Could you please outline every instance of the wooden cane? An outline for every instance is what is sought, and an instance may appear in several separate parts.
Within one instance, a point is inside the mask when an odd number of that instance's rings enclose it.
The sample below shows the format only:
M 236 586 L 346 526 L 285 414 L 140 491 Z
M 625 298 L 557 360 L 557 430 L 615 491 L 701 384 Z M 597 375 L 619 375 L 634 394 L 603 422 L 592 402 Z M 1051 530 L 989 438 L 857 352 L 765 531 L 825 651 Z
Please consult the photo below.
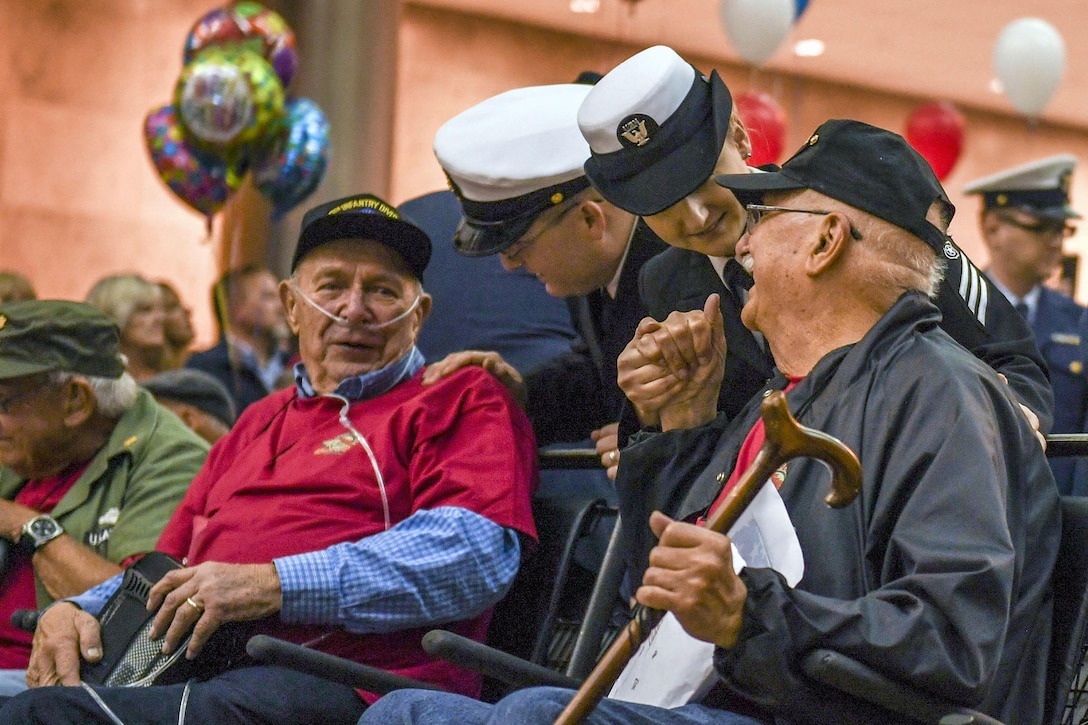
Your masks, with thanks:
M 831 471 L 830 490 L 824 500 L 829 506 L 837 508 L 845 506 L 855 498 L 861 487 L 861 468 L 857 456 L 844 443 L 829 435 L 800 425 L 790 414 L 784 392 L 776 391 L 763 400 L 761 411 L 766 433 L 764 442 L 752 463 L 736 482 L 721 504 L 709 516 L 705 527 L 713 532 L 726 533 L 754 499 L 770 476 L 789 460 L 801 457 L 815 458 L 825 463 Z M 577 725 L 583 721 L 617 680 L 626 665 L 664 615 L 663 611 L 637 605 L 632 619 L 614 641 L 556 721 L 554 725 Z

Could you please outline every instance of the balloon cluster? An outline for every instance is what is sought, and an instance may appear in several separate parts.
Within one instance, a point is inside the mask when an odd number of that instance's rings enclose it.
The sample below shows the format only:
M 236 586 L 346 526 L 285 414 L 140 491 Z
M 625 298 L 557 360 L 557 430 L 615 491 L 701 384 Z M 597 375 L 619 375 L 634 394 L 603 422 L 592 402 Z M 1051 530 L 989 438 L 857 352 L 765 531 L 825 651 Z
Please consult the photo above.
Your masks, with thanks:
M 144 132 L 149 156 L 160 177 L 183 202 L 211 219 L 249 173 L 257 190 L 272 202 L 273 218 L 278 218 L 311 194 L 322 179 L 328 163 L 328 123 L 320 108 L 310 99 L 288 97 L 286 91 L 298 67 L 294 33 L 281 16 L 257 3 L 245 0 L 211 11 L 197 21 L 186 38 L 183 55 L 183 69 L 175 85 L 172 103 L 151 111 L 145 119 Z
M 1032 123 L 1037 119 L 1058 87 L 1065 70 L 1065 46 L 1061 35 L 1052 25 L 1040 18 L 1019 18 L 1006 25 L 996 39 L 993 50 L 993 65 L 1005 95 L 1013 106 Z M 949 102 L 935 102 L 921 105 L 909 117 L 906 132 L 907 141 L 929 162 L 938 178 L 943 181 L 954 166 L 963 148 L 965 123 L 963 115 Z

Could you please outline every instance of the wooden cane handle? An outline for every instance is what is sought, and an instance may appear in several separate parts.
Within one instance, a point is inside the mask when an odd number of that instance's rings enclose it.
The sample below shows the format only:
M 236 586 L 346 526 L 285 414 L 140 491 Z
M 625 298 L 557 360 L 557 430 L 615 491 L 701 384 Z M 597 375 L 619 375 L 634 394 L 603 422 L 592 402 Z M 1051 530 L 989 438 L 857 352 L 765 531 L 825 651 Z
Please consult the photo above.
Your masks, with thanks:
M 837 508 L 846 506 L 858 495 L 862 481 L 860 463 L 855 453 L 840 441 L 824 433 L 800 425 L 791 415 L 784 392 L 775 391 L 762 402 L 761 411 L 766 433 L 764 442 L 752 463 L 742 474 L 721 504 L 711 513 L 705 528 L 720 533 L 727 533 L 754 499 L 770 476 L 789 460 L 800 457 L 814 458 L 827 464 L 831 471 L 830 491 L 825 498 L 826 504 Z M 584 720 L 615 682 L 654 626 L 659 622 L 664 613 L 638 605 L 632 619 L 616 638 L 555 722 L 555 725 L 578 725 Z

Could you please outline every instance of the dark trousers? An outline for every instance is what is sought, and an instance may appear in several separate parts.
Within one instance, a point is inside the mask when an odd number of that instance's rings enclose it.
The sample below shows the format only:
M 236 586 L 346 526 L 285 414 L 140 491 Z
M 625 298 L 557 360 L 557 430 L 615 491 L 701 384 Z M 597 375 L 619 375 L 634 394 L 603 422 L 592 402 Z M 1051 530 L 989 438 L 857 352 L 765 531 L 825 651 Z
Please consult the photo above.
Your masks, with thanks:
M 418 690 L 400 690 L 392 692 L 377 701 L 366 713 L 358 725 L 551 725 L 576 693 L 572 690 L 547 687 L 536 687 L 515 691 L 493 705 L 448 693 Z M 672 710 L 604 698 L 585 720 L 586 725 L 760 725 L 759 721 L 741 715 L 699 704 L 689 704 Z
M 227 725 L 304 725 L 308 723 L 355 725 L 366 705 L 351 688 L 309 675 L 278 667 L 257 666 L 234 670 L 206 681 L 192 683 L 185 706 L 184 722 L 193 725 L 211 723 Z M 118 719 L 112 719 L 83 687 L 48 687 L 32 689 L 8 700 L 0 710 L 0 722 L 4 725 L 49 725 L 99 723 L 109 725 L 164 725 L 178 723 L 185 684 L 147 687 L 94 687 L 94 691 Z

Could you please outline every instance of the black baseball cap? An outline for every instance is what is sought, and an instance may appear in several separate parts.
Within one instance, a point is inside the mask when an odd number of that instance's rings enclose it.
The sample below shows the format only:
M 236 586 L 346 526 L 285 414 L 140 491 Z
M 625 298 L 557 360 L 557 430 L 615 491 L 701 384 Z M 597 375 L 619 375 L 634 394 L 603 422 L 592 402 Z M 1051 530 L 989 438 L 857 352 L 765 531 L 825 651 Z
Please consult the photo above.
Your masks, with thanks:
M 228 427 L 232 426 L 236 419 L 236 415 L 234 402 L 226 387 L 217 379 L 204 371 L 188 368 L 163 371 L 145 380 L 142 384 L 156 399 L 173 401 L 190 405 L 214 417 Z
M 374 240 L 386 245 L 402 256 L 416 278 L 421 281 L 431 254 L 431 241 L 425 232 L 398 212 L 396 208 L 372 194 L 362 194 L 342 198 L 313 207 L 304 215 L 299 238 L 291 266 L 292 273 L 305 256 L 319 246 L 340 239 Z
M 731 93 L 715 71 L 708 78 L 666 46 L 654 46 L 638 53 L 612 69 L 593 87 L 578 111 L 578 125 L 590 148 L 591 157 L 583 167 L 593 186 L 612 204 L 629 212 L 644 216 L 656 214 L 676 204 L 704 184 L 713 174 L 727 138 L 733 106 Z
M 119 378 L 125 370 L 119 347 L 120 332 L 116 324 L 100 310 L 86 303 L 62 300 L 31 300 L 0 304 L 0 379 L 9 379 L 42 372 L 61 371 L 114 379 Z
M 775 191 L 811 189 L 880 218 L 913 234 L 940 253 L 949 239 L 947 234 L 925 218 L 932 204 L 938 200 L 945 204 L 950 218 L 955 210 L 928 162 L 900 135 L 859 121 L 832 119 L 821 125 L 778 171 L 721 175 L 714 177 L 717 183 L 735 193 L 752 195 Z

